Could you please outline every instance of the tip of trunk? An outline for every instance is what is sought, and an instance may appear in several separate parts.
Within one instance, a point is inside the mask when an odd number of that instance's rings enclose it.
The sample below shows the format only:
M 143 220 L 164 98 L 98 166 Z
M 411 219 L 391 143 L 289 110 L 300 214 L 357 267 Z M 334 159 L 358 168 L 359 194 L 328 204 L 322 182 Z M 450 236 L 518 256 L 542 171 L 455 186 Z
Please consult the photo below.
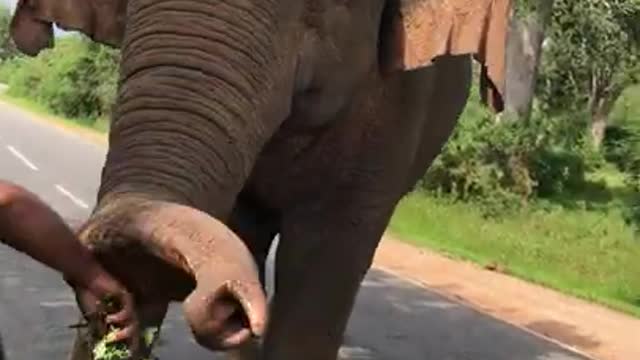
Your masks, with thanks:
M 205 286 L 198 286 L 194 292 L 186 299 L 183 305 L 186 318 L 197 341 L 200 345 L 215 351 L 226 350 L 237 347 L 254 337 L 261 337 L 265 332 L 267 309 L 266 298 L 259 283 L 249 283 L 238 281 L 227 281 L 215 290 Z
M 267 311 L 266 296 L 263 291 L 254 259 L 245 244 L 224 224 L 205 213 L 190 207 L 172 203 L 129 198 L 108 204 L 95 213 L 89 223 L 82 228 L 81 235 L 109 270 L 125 284 L 136 296 L 136 301 L 184 301 L 185 314 L 196 338 L 201 345 L 214 350 L 233 348 L 253 337 L 261 336 L 264 331 Z

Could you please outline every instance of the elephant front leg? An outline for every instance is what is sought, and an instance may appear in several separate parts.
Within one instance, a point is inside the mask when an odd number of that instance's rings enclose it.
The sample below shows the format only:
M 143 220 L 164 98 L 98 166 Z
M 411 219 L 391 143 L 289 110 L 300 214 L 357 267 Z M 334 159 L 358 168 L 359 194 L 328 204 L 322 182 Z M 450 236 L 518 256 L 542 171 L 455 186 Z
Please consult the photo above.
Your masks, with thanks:
M 336 360 L 359 287 L 371 264 L 375 251 L 391 214 L 391 204 L 372 207 L 363 203 L 356 205 L 347 199 L 333 203 L 329 203 L 315 210 L 302 210 L 294 214 L 285 215 L 276 263 L 276 289 L 271 310 L 269 325 L 264 341 L 262 359 L 271 360 Z

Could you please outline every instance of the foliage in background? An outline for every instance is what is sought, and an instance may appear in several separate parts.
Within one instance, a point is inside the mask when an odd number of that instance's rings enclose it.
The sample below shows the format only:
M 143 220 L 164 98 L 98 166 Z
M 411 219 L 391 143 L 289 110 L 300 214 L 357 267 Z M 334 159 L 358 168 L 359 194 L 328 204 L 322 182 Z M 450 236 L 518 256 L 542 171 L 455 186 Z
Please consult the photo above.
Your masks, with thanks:
M 92 124 L 97 120 L 109 116 L 114 101 L 117 85 L 119 54 L 117 50 L 94 43 L 81 36 L 74 35 L 57 39 L 55 48 L 44 50 L 38 57 L 19 57 L 6 61 L 0 71 L 0 80 L 9 84 L 9 95 L 31 99 L 46 107 L 57 115 L 77 119 Z
M 543 53 L 537 92 L 530 118 L 523 121 L 510 121 L 497 118 L 480 104 L 474 91 L 455 131 L 444 150 L 424 177 L 421 188 L 437 194 L 446 194 L 460 200 L 471 201 L 482 209 L 486 215 L 495 215 L 516 209 L 542 198 L 556 198 L 567 193 L 591 191 L 588 175 L 604 167 L 607 161 L 615 163 L 624 174 L 630 190 L 640 187 L 640 112 L 616 111 L 614 115 L 619 120 L 607 129 L 608 118 L 614 105 L 640 98 L 640 92 L 621 97 L 622 92 L 640 79 L 639 45 L 640 33 L 640 0 L 588 0 L 577 2 L 570 0 L 555 0 L 553 4 L 552 21 Z M 550 1 L 528 0 L 516 2 L 516 12 L 522 18 L 549 7 Z M 600 149 L 600 141 L 606 130 L 605 149 Z M 640 224 L 640 214 L 636 222 Z
M 7 4 L 0 3 L 0 61 L 8 59 L 16 55 L 17 51 L 9 34 L 9 26 L 11 19 L 11 14 L 10 9 L 5 5 Z
M 587 111 L 593 121 L 591 130 L 596 146 L 602 141 L 609 114 L 620 95 L 630 85 L 638 82 L 640 78 L 640 0 L 555 0 L 552 16 L 552 21 L 544 51 L 541 75 L 537 95 L 546 112 Z
M 587 172 L 595 169 L 602 164 L 602 158 L 593 150 L 580 129 L 584 126 L 585 117 L 580 121 L 559 116 L 550 119 L 536 109 L 529 121 L 498 121 L 492 113 L 481 104 L 474 92 L 451 138 L 440 155 L 436 159 L 421 183 L 421 188 L 440 194 L 447 194 L 457 199 L 481 203 L 489 215 L 496 215 L 504 210 L 513 210 L 527 204 L 532 199 L 553 196 L 569 189 L 576 190 L 583 186 Z

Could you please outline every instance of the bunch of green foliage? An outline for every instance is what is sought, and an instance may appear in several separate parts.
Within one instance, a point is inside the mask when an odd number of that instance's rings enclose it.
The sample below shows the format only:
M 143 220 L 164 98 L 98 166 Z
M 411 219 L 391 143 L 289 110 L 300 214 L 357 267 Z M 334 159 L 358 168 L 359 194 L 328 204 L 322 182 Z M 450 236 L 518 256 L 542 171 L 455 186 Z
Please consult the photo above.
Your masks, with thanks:
M 124 360 L 128 359 L 131 355 L 130 351 L 124 343 L 114 343 L 110 342 L 114 334 L 119 329 L 111 329 L 111 331 L 102 339 L 97 343 L 93 350 L 93 356 L 95 360 Z
M 630 185 L 640 191 L 640 89 L 640 85 L 627 89 L 616 105 L 617 105 L 612 116 L 612 123 L 607 130 L 607 135 L 605 139 L 605 155 L 607 160 L 617 165 L 619 169 L 625 172 L 629 175 L 629 179 Z
M 94 360 L 128 360 L 132 354 L 130 350 L 126 344 L 122 342 L 113 342 L 113 336 L 119 331 L 118 327 L 111 325 L 108 330 L 109 330 L 102 338 L 97 341 L 92 351 Z M 144 329 L 142 336 L 142 345 L 147 349 L 151 350 L 155 342 L 156 342 L 159 329 L 155 327 L 151 327 Z M 114 299 L 107 297 L 102 303 L 105 310 L 101 313 L 103 318 L 108 314 L 113 312 L 119 307 Z
M 55 48 L 44 50 L 38 57 L 21 57 L 13 59 L 4 65 L 0 75 L 9 85 L 9 95 L 31 99 L 51 110 L 55 114 L 69 118 L 85 120 L 92 124 L 98 118 L 109 116 L 116 95 L 119 55 L 118 51 L 95 43 L 78 35 L 57 39 Z
M 131 356 L 131 352 L 124 343 L 114 343 L 109 341 L 119 329 L 113 327 L 104 337 L 97 342 L 93 350 L 93 356 L 94 360 L 128 360 Z M 143 339 L 145 347 L 151 347 L 156 339 L 158 328 L 146 328 L 143 334 Z
M 552 196 L 567 190 L 580 189 L 588 171 L 601 165 L 602 159 L 585 138 L 584 126 L 585 116 L 558 116 L 551 118 L 536 109 L 529 121 L 519 121 L 504 118 L 500 120 L 479 102 L 478 96 L 473 94 L 455 130 L 444 149 L 427 172 L 421 183 L 422 188 L 428 191 L 451 196 L 457 199 L 479 203 L 489 215 L 518 208 L 535 198 Z

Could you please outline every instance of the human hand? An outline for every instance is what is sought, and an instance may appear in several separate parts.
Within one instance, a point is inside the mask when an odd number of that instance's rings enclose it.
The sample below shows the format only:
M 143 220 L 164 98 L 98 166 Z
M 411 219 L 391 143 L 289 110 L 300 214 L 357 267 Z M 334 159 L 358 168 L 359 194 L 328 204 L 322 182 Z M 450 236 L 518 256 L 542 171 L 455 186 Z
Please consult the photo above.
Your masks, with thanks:
M 71 284 L 75 291 L 76 299 L 81 310 L 86 318 L 97 323 L 101 328 L 101 332 L 107 333 L 112 327 L 118 330 L 109 338 L 108 343 L 126 341 L 134 354 L 140 347 L 140 334 L 139 321 L 136 312 L 133 297 L 121 284 L 100 267 L 96 265 L 96 268 L 88 272 L 87 280 L 81 283 Z

